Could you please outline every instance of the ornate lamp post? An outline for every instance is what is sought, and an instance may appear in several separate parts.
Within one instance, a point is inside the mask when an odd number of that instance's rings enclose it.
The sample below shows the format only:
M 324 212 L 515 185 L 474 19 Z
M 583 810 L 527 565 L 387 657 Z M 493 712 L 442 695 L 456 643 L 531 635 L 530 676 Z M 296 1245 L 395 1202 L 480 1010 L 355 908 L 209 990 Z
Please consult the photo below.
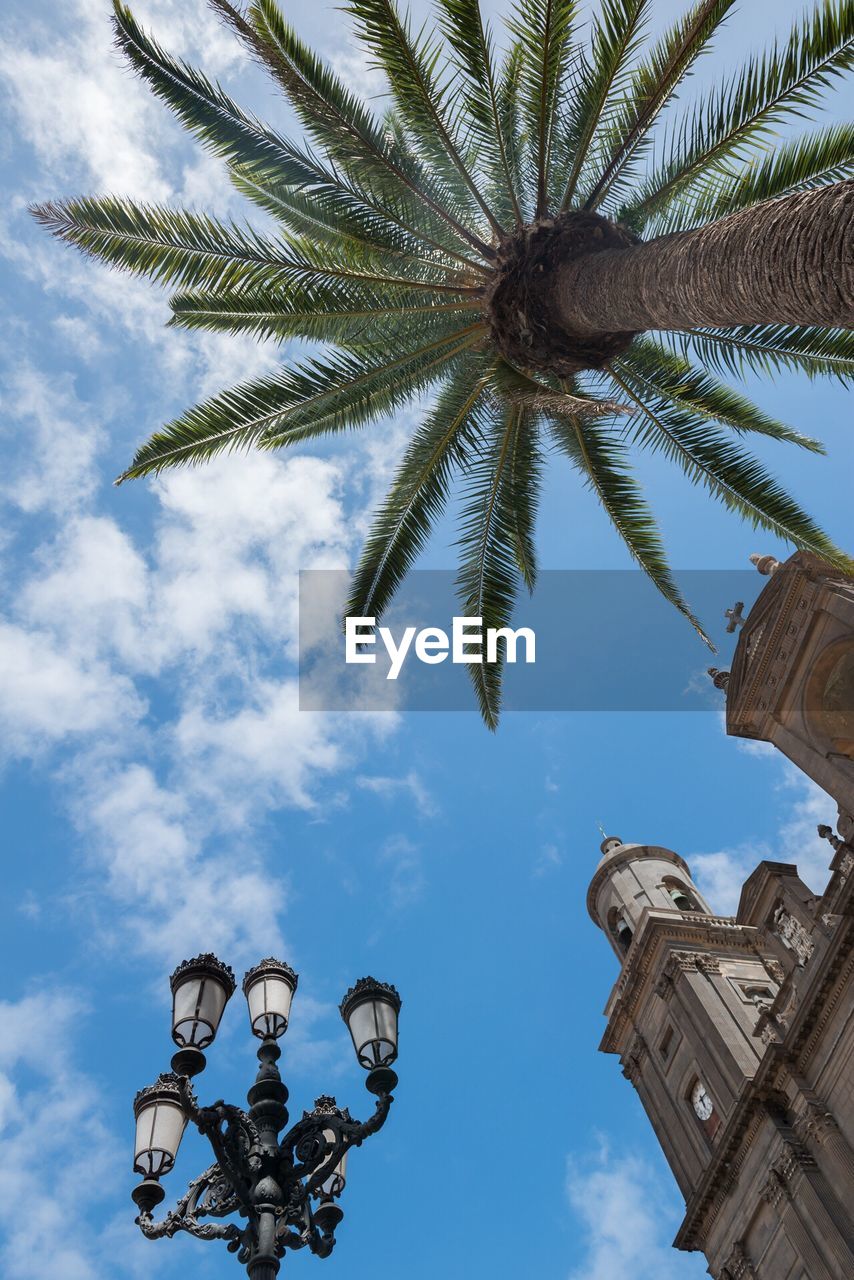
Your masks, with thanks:
M 173 998 L 172 1036 L 178 1048 L 172 1059 L 172 1070 L 138 1093 L 134 1102 L 136 1133 L 134 1168 L 143 1178 L 132 1194 L 140 1213 L 136 1220 L 146 1238 L 172 1237 L 181 1230 L 202 1239 L 224 1240 L 254 1280 L 274 1280 L 286 1250 L 306 1247 L 320 1257 L 330 1256 L 343 1212 L 337 1202 L 345 1187 L 347 1152 L 383 1126 L 398 1079 L 391 1066 L 397 1056 L 399 997 L 394 987 L 364 977 L 348 992 L 339 1008 L 351 1034 L 359 1062 L 367 1070 L 366 1087 L 377 1098 L 374 1114 L 365 1122 L 356 1121 L 330 1097 L 322 1096 L 286 1134 L 288 1093 L 276 1064 L 281 1052 L 278 1041 L 286 1031 L 298 978 L 289 965 L 267 958 L 245 974 L 243 985 L 253 1034 L 259 1038 L 259 1072 L 248 1093 L 249 1111 L 219 1101 L 210 1106 L 199 1106 L 190 1082 L 206 1065 L 204 1050 L 213 1043 L 226 1005 L 236 987 L 233 971 L 210 954 L 180 964 L 170 979 Z M 193 1180 L 176 1206 L 158 1223 L 152 1213 L 166 1196 L 159 1180 L 172 1169 L 188 1120 L 209 1140 L 216 1162 Z M 217 1221 L 238 1215 L 245 1223 Z

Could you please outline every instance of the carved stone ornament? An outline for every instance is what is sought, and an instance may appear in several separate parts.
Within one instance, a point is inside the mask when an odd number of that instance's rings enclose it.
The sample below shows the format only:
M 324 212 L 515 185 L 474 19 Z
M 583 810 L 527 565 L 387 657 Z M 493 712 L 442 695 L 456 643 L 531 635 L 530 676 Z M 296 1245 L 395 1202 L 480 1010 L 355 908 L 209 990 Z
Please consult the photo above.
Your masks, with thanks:
M 644 1038 L 640 1033 L 635 1033 L 627 1053 L 625 1062 L 622 1069 L 622 1074 L 634 1085 L 641 1072 L 643 1063 L 648 1053 L 648 1047 Z
M 744 1241 L 737 1241 L 730 1252 L 719 1280 L 755 1280 L 756 1274 L 753 1266 L 745 1250 Z
M 781 905 L 774 911 L 773 922 L 774 931 L 784 945 L 796 955 L 801 966 L 805 966 L 814 952 L 814 943 L 803 925 Z
M 794 1130 L 800 1141 L 804 1143 L 813 1142 L 821 1146 L 831 1135 L 839 1132 L 837 1123 L 831 1112 L 817 1101 L 808 1100 L 805 1109 L 796 1119 L 794 1123 Z
M 718 974 L 721 972 L 721 968 L 720 961 L 717 957 L 701 953 L 697 953 L 695 959 L 697 969 L 707 975 Z
M 766 970 L 773 981 L 781 985 L 785 980 L 786 974 L 783 966 L 778 960 L 771 958 L 766 958 L 764 962 Z

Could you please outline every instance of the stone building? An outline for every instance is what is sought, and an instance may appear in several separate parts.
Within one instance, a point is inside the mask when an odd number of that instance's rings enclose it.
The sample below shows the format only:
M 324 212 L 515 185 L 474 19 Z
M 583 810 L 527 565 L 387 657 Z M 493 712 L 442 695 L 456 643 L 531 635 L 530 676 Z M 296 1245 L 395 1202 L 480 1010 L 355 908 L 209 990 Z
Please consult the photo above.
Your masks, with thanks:
M 852 1280 L 854 1273 L 854 844 L 852 840 L 854 669 L 854 585 L 811 557 L 798 555 L 782 567 L 766 556 L 759 570 L 777 569 L 744 624 L 730 678 L 716 681 L 727 690 L 729 732 L 771 740 L 833 795 L 840 807 L 839 837 L 828 826 L 819 830 L 829 840 L 830 880 L 820 897 L 814 895 L 791 865 L 763 861 L 745 883 L 736 917 L 715 916 L 698 889 L 684 860 L 670 849 L 607 838 L 588 893 L 588 910 L 618 956 L 622 968 L 606 1007 L 607 1027 L 600 1049 L 617 1054 L 643 1105 L 687 1204 L 675 1247 L 705 1253 L 714 1280 Z

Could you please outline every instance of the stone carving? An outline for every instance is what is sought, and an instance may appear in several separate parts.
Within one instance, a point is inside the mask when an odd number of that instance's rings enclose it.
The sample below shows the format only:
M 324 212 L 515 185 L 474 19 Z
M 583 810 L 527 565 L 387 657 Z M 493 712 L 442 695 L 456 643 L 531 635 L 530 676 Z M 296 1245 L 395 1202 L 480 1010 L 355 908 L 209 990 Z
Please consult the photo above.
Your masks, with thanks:
M 713 667 L 709 667 L 707 672 L 716 688 L 720 690 L 726 691 L 729 683 L 731 672 Z
M 626 1060 L 622 1069 L 622 1073 L 631 1083 L 635 1084 L 641 1072 L 643 1064 L 648 1052 L 648 1047 L 644 1038 L 640 1033 L 636 1033 L 627 1052 Z
M 763 555 L 755 553 L 749 557 L 751 562 L 756 568 L 758 572 L 764 576 L 770 576 L 778 570 L 781 566 L 781 562 L 772 555 L 769 554 Z
M 794 1123 L 794 1130 L 801 1143 L 807 1143 L 813 1141 L 819 1145 L 823 1144 L 829 1136 L 839 1132 L 837 1123 L 831 1112 L 817 1101 L 807 1099 L 805 1109 L 796 1119 Z
M 744 601 L 737 601 L 733 608 L 726 610 L 724 615 L 728 622 L 726 629 L 728 634 L 733 634 L 738 627 L 744 627 L 746 620 L 743 613 L 744 605 Z
M 730 1252 L 719 1280 L 755 1280 L 755 1271 L 752 1263 L 746 1252 L 743 1241 L 737 1241 Z
M 769 958 L 764 961 L 765 967 L 771 978 L 778 984 L 782 984 L 785 979 L 785 971 L 782 964 L 778 960 Z
M 717 957 L 702 953 L 695 953 L 695 961 L 697 969 L 707 975 L 716 974 L 721 973 L 721 967 L 719 959 Z
M 838 852 L 842 848 L 844 841 L 838 836 L 834 832 L 832 827 L 826 824 L 818 824 L 817 831 L 819 837 L 828 841 L 833 849 Z
M 776 910 L 773 917 L 774 930 L 784 945 L 796 955 L 801 966 L 805 965 L 812 956 L 814 949 L 814 943 L 803 925 L 781 905 Z

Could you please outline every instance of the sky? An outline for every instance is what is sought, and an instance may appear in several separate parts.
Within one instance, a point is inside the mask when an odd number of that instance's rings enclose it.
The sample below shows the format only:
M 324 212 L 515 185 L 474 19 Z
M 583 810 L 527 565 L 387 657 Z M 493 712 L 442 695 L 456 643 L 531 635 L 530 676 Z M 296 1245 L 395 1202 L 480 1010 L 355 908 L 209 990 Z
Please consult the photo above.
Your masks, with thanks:
M 491 736 L 474 713 L 300 713 L 297 692 L 297 571 L 352 566 L 369 516 L 415 419 L 413 410 L 332 446 L 239 457 L 117 489 L 111 484 L 141 438 L 197 399 L 290 356 L 247 340 L 166 330 L 167 300 L 155 287 L 110 273 L 46 237 L 25 212 L 29 201 L 103 191 L 246 216 L 218 164 L 199 150 L 118 62 L 102 0 L 34 1 L 8 15 L 0 39 L 3 187 L 0 725 L 2 879 L 0 937 L 0 1269 L 7 1280 L 31 1276 L 36 1249 L 59 1280 L 236 1276 L 238 1263 L 221 1246 L 187 1239 L 147 1243 L 132 1224 L 132 1096 L 170 1062 L 168 974 L 182 958 L 211 949 L 238 972 L 273 952 L 301 972 L 282 1062 L 295 1118 L 325 1092 L 360 1116 L 371 1109 L 336 1004 L 353 980 L 369 972 L 402 992 L 400 1086 L 388 1126 L 352 1156 L 338 1246 L 330 1261 L 290 1255 L 286 1269 L 367 1280 L 381 1265 L 406 1278 L 537 1275 L 542 1280 L 695 1280 L 705 1261 L 671 1251 L 681 1201 L 637 1099 L 615 1060 L 597 1053 L 617 961 L 585 912 L 585 892 L 598 860 L 599 823 L 627 840 L 664 844 L 685 855 L 714 910 L 734 911 L 741 882 L 762 857 L 795 862 L 812 888 L 822 889 L 827 859 L 814 825 L 834 818 L 832 802 L 770 750 L 726 739 L 714 689 L 705 712 L 511 713 Z M 751 388 L 763 406 L 827 442 L 829 460 L 771 445 L 759 451 L 840 544 L 851 548 L 849 423 L 842 389 L 786 376 Z M 674 563 L 685 569 L 743 569 L 751 552 L 787 549 L 743 526 L 654 460 L 638 467 L 655 501 Z M 139 0 L 134 9 L 167 48 L 201 65 L 242 101 L 287 125 L 288 112 L 200 0 Z M 539 523 L 542 564 L 554 569 L 627 568 L 627 557 L 596 506 L 565 469 L 551 468 Z M 252 1043 L 239 994 L 230 1004 L 198 1093 L 240 1102 L 255 1073 Z M 287 8 L 298 29 L 363 93 L 380 86 L 332 6 L 300 0 Z M 782 0 L 773 7 L 743 3 L 696 79 L 701 86 L 802 9 Z M 188 1135 L 166 1190 L 173 1199 L 210 1160 L 201 1139 Z M 614 661 L 632 664 L 633 619 L 605 613 L 600 625 L 625 641 Z M 452 530 L 442 528 L 420 563 L 432 569 L 453 566 Z M 677 12 L 662 0 L 656 22 Z

